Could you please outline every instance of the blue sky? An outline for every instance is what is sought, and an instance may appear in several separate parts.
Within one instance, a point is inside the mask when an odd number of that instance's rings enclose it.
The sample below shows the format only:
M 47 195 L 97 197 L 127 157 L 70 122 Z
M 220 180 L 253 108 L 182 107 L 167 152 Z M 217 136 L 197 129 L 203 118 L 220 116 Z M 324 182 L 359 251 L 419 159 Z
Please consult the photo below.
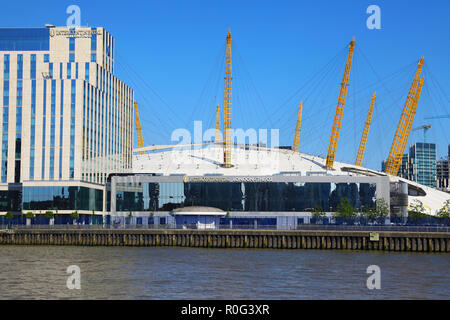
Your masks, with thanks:
M 356 37 L 356 51 L 336 161 L 354 162 L 371 96 L 376 89 L 378 95 L 363 164 L 379 170 L 381 161 L 387 157 L 395 131 L 419 58 L 425 56 L 425 86 L 413 127 L 429 123 L 434 126 L 427 132 L 426 141 L 437 143 L 438 157 L 446 155 L 450 136 L 450 119 L 424 120 L 425 117 L 450 113 L 450 2 L 446 0 L 424 1 L 399 0 L 393 1 L 214 1 L 27 1 L 3 3 L 0 18 L 2 27 L 36 27 L 46 24 L 65 25 L 67 19 L 66 8 L 73 3 L 81 7 L 81 25 L 104 26 L 116 39 L 116 75 L 135 88 L 141 114 L 145 144 L 170 143 L 170 133 L 178 127 L 192 130 L 193 120 L 203 120 L 205 126 L 214 126 L 215 104 L 223 105 L 223 51 L 227 29 L 231 28 L 233 38 L 234 116 L 234 127 L 251 128 L 280 128 L 280 144 L 291 145 L 299 100 L 305 100 L 300 150 L 314 154 L 325 155 L 347 52 L 346 48 L 352 37 Z M 366 25 L 368 5 L 379 5 L 381 12 L 381 30 L 369 30 Z M 411 134 L 409 143 L 423 140 L 423 131 L 416 131 Z

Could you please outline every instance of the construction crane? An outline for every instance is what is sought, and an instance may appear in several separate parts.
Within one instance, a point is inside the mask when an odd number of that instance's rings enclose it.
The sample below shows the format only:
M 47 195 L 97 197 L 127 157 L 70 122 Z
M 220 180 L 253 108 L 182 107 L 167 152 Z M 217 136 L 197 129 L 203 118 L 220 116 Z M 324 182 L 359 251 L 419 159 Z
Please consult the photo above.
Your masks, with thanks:
M 330 170 L 333 168 L 339 137 L 345 105 L 350 73 L 351 69 L 353 54 L 355 46 L 355 39 L 354 36 L 351 42 L 350 42 L 348 55 L 340 91 L 334 118 L 326 160 L 326 169 Z
M 415 76 L 404 106 L 402 113 L 391 148 L 388 159 L 386 163 L 385 170 L 386 173 L 396 176 L 398 172 L 409 135 L 414 118 L 421 92 L 424 80 L 424 78 L 420 79 L 420 77 L 424 61 L 424 56 L 419 61 Z
M 220 129 L 220 109 L 219 104 L 217 104 L 216 113 L 216 132 L 215 141 L 216 143 L 221 141 L 221 139 L 220 134 L 221 136 Z
M 138 109 L 138 106 L 136 101 L 134 101 L 135 118 L 136 124 L 137 140 L 138 144 L 138 148 L 144 148 L 144 145 L 142 131 Z M 139 154 L 143 155 L 144 153 L 145 155 L 145 151 L 139 151 Z
M 428 117 L 424 119 L 426 120 L 438 119 L 445 118 L 450 118 L 450 114 L 445 115 L 438 116 L 432 117 Z
M 360 144 L 358 151 L 357 156 L 355 163 L 355 165 L 360 166 L 362 165 L 364 154 L 370 127 L 373 111 L 374 106 L 376 98 L 376 91 L 372 96 L 372 98 L 365 124 Z
M 423 130 L 424 132 L 424 143 L 426 143 L 426 132 L 433 126 L 431 125 L 422 125 L 422 126 L 412 129 L 412 131 Z
M 232 39 L 231 34 L 229 29 L 228 34 L 226 40 L 226 63 L 225 72 L 224 95 L 224 109 L 223 132 L 223 165 L 226 169 L 231 167 L 232 134 L 232 58 L 231 45 Z
M 296 124 L 295 133 L 293 147 L 293 151 L 297 153 L 298 153 L 299 149 L 299 143 L 301 127 L 302 111 L 303 104 L 301 101 L 299 107 L 297 122 Z

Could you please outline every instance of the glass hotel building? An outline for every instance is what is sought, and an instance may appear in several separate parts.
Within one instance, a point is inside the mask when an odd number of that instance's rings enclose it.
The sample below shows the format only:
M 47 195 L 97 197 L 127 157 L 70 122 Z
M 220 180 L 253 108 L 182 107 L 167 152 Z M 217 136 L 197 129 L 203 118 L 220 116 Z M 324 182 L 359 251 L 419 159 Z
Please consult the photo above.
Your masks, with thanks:
M 134 91 L 114 76 L 114 39 L 104 28 L 83 27 L 72 29 L 65 27 L 46 28 L 0 28 L 0 125 L 1 147 L 0 176 L 0 214 L 9 211 L 43 213 L 47 210 L 60 213 L 102 213 L 105 209 L 106 182 L 108 174 L 130 172 L 132 157 L 132 126 Z

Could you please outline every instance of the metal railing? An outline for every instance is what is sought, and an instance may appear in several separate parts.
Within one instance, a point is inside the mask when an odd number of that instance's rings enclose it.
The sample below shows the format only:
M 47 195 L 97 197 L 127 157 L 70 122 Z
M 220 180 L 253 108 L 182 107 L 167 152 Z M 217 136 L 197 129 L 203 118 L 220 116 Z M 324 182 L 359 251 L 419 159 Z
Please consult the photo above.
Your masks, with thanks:
M 328 224 L 324 225 L 304 224 L 295 225 L 293 224 L 271 225 L 240 224 L 202 225 L 190 224 L 186 225 L 167 224 L 163 225 L 145 224 L 93 224 L 91 225 L 5 225 L 0 225 L 0 232 L 10 230 L 103 230 L 126 229 L 134 230 L 141 229 L 153 230 L 162 229 L 211 230 L 277 230 L 284 231 L 288 230 L 333 231 L 344 231 L 391 232 L 450 232 L 450 227 L 446 226 L 420 226 L 398 225 L 344 225 Z

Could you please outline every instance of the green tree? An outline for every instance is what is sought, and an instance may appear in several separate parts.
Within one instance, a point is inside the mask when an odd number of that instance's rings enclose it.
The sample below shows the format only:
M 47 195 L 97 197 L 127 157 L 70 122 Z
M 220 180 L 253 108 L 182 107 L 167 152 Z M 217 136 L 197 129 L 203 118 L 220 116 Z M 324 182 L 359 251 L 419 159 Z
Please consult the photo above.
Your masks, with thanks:
M 130 210 L 128 215 L 125 220 L 126 220 L 126 224 L 131 224 L 132 215 L 132 211 Z
M 72 212 L 70 216 L 75 219 L 79 217 L 79 215 L 77 211 L 73 212 Z
M 334 218 L 348 224 L 353 224 L 355 219 L 357 215 L 355 208 L 352 206 L 347 198 L 341 198 L 340 202 L 337 207 L 336 211 L 334 214 Z
M 31 212 L 27 212 L 25 216 L 26 216 L 27 219 L 30 219 L 35 217 L 33 213 Z
M 324 218 L 325 218 L 326 214 L 323 209 L 320 205 L 315 205 L 311 212 L 313 220 L 317 223 L 323 222 Z
M 45 217 L 47 218 L 51 218 L 50 219 L 54 217 L 54 213 L 51 211 L 46 211 L 45 213 Z
M 413 223 L 415 224 L 419 222 L 424 218 L 429 217 L 425 214 L 426 210 L 423 204 L 420 200 L 415 199 L 411 204 L 411 210 L 408 211 L 408 222 Z
M 14 218 L 12 217 L 14 217 L 12 212 L 10 211 L 8 211 L 5 216 L 5 218 L 9 220 L 12 219 Z
M 390 212 L 390 209 L 388 204 L 385 199 L 381 198 L 380 198 L 376 200 L 376 208 L 377 216 L 380 217 L 388 217 Z
M 349 218 L 353 218 L 357 216 L 355 208 L 352 206 L 347 198 L 342 198 L 337 208 L 335 215 L 336 217 Z
M 362 209 L 361 216 L 365 218 L 368 222 L 373 222 L 375 221 L 377 217 L 377 213 L 376 208 L 372 208 L 367 206 L 363 206 Z
M 441 218 L 450 218 L 450 199 L 446 201 L 445 201 L 442 208 L 436 212 L 438 217 Z
M 390 209 L 388 204 L 385 199 L 381 198 L 380 198 L 376 200 L 376 217 L 379 222 L 384 223 L 385 219 L 389 216 L 390 212 Z

